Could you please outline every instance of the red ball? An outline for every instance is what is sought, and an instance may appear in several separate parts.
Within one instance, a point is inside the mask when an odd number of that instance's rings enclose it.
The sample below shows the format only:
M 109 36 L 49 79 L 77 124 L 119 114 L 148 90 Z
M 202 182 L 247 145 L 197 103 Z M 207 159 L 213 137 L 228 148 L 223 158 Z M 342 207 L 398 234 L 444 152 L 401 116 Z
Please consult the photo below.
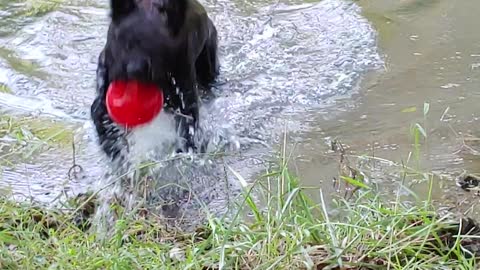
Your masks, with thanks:
M 135 127 L 151 122 L 160 112 L 163 106 L 163 91 L 158 86 L 137 81 L 113 81 L 109 86 L 106 96 L 106 104 L 108 113 L 113 121 L 128 128 Z

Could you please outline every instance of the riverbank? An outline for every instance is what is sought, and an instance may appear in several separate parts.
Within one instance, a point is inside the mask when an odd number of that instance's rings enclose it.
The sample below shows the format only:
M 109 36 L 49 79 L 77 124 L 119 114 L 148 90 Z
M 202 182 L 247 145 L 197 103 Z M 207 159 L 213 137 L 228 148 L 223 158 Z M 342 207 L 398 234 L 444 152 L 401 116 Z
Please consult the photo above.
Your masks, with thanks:
M 456 218 L 448 214 L 439 216 L 428 200 L 419 206 L 412 206 L 397 200 L 386 202 L 380 198 L 374 188 L 364 183 L 360 177 L 343 177 L 343 185 L 350 191 L 348 196 L 336 197 L 329 208 L 322 199 L 318 204 L 310 200 L 296 178 L 283 165 L 278 168 L 259 178 L 254 184 L 245 186 L 238 212 L 230 220 L 212 217 L 204 227 L 188 233 L 166 227 L 160 218 L 153 215 L 133 216 L 129 213 L 120 216 L 116 222 L 111 236 L 102 240 L 92 227 L 77 217 L 90 215 L 93 211 L 92 204 L 78 199 L 76 211 L 54 210 L 46 211 L 27 203 L 14 203 L 4 198 L 0 200 L 0 269 L 6 269 L 474 269 L 476 264 L 471 252 L 480 249 L 480 241 L 474 237 L 480 232 L 473 220 Z M 252 213 L 251 218 L 243 219 L 245 211 Z M 265 208 L 256 203 L 257 199 L 264 202 Z

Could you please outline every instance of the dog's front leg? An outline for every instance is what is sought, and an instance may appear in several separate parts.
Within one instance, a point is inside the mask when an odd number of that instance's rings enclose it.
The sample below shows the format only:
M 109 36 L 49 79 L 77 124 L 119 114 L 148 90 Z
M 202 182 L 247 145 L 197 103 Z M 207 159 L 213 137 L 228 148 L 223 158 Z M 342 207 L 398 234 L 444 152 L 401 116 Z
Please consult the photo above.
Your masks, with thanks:
M 194 90 L 190 90 L 180 91 L 180 99 L 183 99 L 181 107 L 176 115 L 177 119 L 177 128 L 179 135 L 183 140 L 180 147 L 188 152 L 192 151 L 196 151 L 196 147 L 194 137 L 198 127 L 199 110 L 198 105 L 198 101 L 196 93 L 196 89 Z
M 106 106 L 106 93 L 109 85 L 108 76 L 108 70 L 105 61 L 105 54 L 103 50 L 98 58 L 98 62 L 96 74 L 96 96 L 91 106 L 91 117 L 94 124 L 101 147 L 105 154 L 112 160 L 119 158 L 122 149 L 127 149 L 123 138 L 124 130 L 115 125 L 110 117 L 109 117 Z
M 199 110 L 199 100 L 197 87 L 195 83 L 195 73 L 193 72 L 187 72 L 177 73 L 177 83 L 175 87 L 175 107 L 177 128 L 179 135 L 183 140 L 180 144 L 176 152 L 191 151 L 196 151 L 196 147 L 194 139 L 198 126 Z

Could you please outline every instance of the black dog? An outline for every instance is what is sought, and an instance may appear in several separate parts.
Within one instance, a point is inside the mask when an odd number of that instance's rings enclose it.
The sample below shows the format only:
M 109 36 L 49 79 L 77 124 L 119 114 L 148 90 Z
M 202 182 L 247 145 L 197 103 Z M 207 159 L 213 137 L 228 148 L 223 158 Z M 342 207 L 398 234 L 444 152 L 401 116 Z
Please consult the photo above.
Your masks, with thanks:
M 91 115 L 103 150 L 109 158 L 115 159 L 126 146 L 122 141 L 125 130 L 114 123 L 107 113 L 106 104 L 106 92 L 109 85 L 112 81 L 122 79 L 134 79 L 157 84 L 164 92 L 164 112 L 175 114 L 175 120 L 180 137 L 185 140 L 177 147 L 179 152 L 191 149 L 197 150 L 193 136 L 198 127 L 199 104 L 200 100 L 198 86 L 208 90 L 217 77 L 219 68 L 217 54 L 217 30 L 202 5 L 195 0 L 110 0 L 111 20 L 108 32 L 106 44 L 98 59 L 96 97 L 91 107 Z

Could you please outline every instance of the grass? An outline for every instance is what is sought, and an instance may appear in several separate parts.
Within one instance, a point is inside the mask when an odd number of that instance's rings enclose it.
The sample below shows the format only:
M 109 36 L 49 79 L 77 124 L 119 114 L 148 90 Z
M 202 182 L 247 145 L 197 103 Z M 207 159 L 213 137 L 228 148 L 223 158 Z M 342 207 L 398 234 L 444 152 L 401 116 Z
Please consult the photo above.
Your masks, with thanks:
M 94 230 L 85 230 L 78 218 L 63 210 L 44 210 L 29 203 L 12 202 L 5 198 L 0 201 L 0 269 L 474 269 L 476 261 L 468 250 L 474 250 L 478 246 L 475 236 L 466 235 L 475 224 L 472 220 L 462 220 L 463 224 L 450 220 L 448 216 L 440 217 L 428 202 L 419 206 L 408 206 L 398 201 L 392 203 L 384 202 L 373 188 L 348 176 L 343 177 L 349 185 L 356 185 L 356 192 L 348 199 L 336 198 L 332 207 L 327 207 L 322 192 L 320 203 L 311 201 L 297 179 L 287 169 L 284 157 L 277 167 L 259 178 L 254 184 L 244 186 L 243 193 L 235 214 L 229 218 L 210 217 L 206 225 L 192 233 L 166 228 L 161 219 L 153 215 L 144 216 L 125 214 L 116 221 L 111 238 L 100 238 Z M 253 213 L 250 219 L 243 218 L 245 211 Z
M 28 76 L 44 79 L 48 77 L 48 73 L 44 72 L 38 64 L 31 60 L 23 59 L 16 54 L 13 50 L 8 49 L 4 47 L 0 47 L 0 57 L 4 59 L 8 64 L 11 68 L 18 72 Z
M 14 166 L 15 162 L 29 158 L 41 152 L 50 147 L 70 147 L 72 141 L 73 131 L 61 123 L 51 121 L 47 119 L 42 119 L 31 117 L 15 117 L 0 115 L 0 165 Z
M 6 93 L 11 94 L 12 92 L 12 90 L 5 84 L 0 82 L 0 93 Z
M 0 0 L 0 7 L 7 9 L 9 4 L 14 4 L 17 8 L 21 7 L 19 11 L 16 12 L 12 15 L 15 17 L 39 17 L 48 13 L 57 10 L 58 6 L 64 2 L 63 0 L 13 0 L 5 1 Z
M 302 186 L 300 180 L 289 171 L 286 147 L 282 149 L 279 161 L 253 183 L 248 183 L 236 172 L 231 170 L 243 188 L 237 205 L 228 216 L 216 216 L 205 213 L 208 218 L 204 226 L 192 232 L 166 227 L 164 219 L 152 213 L 115 211 L 119 214 L 109 235 L 100 235 L 89 222 L 95 211 L 95 196 L 87 194 L 76 198 L 71 198 L 63 208 L 46 209 L 32 202 L 12 202 L 7 195 L 0 198 L 0 269 L 281 269 L 474 269 L 478 267 L 476 253 L 480 248 L 480 226 L 469 218 L 457 219 L 450 214 L 439 215 L 430 201 L 434 178 L 405 166 L 406 173 L 420 173 L 430 185 L 426 201 L 414 205 L 402 201 L 398 192 L 394 198 L 385 199 L 376 188 L 364 180 L 363 173 L 349 165 L 340 144 L 331 144 L 340 154 L 339 179 L 345 191 L 344 195 L 331 195 L 327 201 L 323 191 L 318 189 L 320 200 L 314 202 L 309 195 L 313 190 Z M 428 135 L 424 126 L 417 124 L 411 128 L 414 148 L 413 156 L 418 158 L 422 141 Z M 23 125 L 7 125 L 9 129 L 0 129 L 6 136 Z M 44 139 L 52 138 L 52 134 L 38 135 Z M 428 111 L 428 105 L 424 105 L 424 119 Z

